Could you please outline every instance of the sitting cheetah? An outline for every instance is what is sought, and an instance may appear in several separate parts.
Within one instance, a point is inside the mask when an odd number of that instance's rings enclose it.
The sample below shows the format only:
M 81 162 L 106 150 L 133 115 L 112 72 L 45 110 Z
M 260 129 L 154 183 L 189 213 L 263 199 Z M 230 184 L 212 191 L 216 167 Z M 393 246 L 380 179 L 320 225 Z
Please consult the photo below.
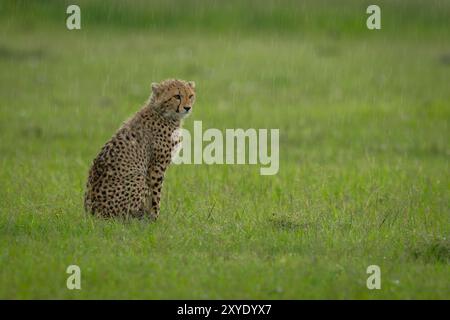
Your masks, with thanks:
M 166 80 L 158 84 L 152 84 L 152 94 L 147 104 L 130 119 L 126 121 L 110 140 L 105 144 L 98 155 L 94 160 L 89 172 L 84 201 L 85 210 L 95 215 L 106 217 L 118 216 L 125 217 L 149 217 L 152 221 L 159 217 L 160 195 L 165 172 L 171 161 L 172 153 L 180 141 L 174 132 L 181 127 L 181 120 L 191 113 L 195 98 L 195 83 L 178 80 Z

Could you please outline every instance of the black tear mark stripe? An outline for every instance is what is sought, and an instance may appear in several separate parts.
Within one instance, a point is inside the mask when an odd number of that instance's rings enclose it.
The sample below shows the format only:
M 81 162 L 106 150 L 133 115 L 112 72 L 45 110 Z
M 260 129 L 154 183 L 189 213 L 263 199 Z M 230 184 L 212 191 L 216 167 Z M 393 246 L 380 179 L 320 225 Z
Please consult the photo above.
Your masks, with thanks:
M 177 107 L 177 112 L 181 111 L 180 110 L 181 102 L 181 98 Z

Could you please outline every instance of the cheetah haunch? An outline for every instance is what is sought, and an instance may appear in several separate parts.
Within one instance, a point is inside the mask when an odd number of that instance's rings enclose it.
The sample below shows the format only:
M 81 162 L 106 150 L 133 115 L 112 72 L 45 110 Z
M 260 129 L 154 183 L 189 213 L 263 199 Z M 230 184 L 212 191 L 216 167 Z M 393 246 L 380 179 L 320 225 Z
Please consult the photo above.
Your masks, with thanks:
M 126 121 L 110 140 L 104 145 L 100 152 L 94 160 L 89 172 L 84 201 L 85 210 L 95 215 L 106 217 L 118 216 L 125 217 L 148 217 L 154 220 L 159 217 L 160 197 L 165 172 L 171 161 L 172 153 L 180 141 L 174 132 L 181 127 L 181 120 L 191 113 L 195 98 L 195 82 L 187 82 L 180 80 L 166 80 L 158 84 L 152 84 L 152 94 L 147 104 L 130 119 Z

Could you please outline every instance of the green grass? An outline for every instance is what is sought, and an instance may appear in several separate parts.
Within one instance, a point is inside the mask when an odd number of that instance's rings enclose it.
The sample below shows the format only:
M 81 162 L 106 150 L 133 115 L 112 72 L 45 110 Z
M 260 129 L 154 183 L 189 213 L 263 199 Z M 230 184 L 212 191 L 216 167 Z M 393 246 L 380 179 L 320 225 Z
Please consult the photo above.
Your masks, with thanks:
M 345 7 L 309 1 L 297 8 L 293 0 L 277 7 L 274 2 L 252 9 L 255 2 L 205 5 L 200 2 L 184 2 L 187 13 L 172 3 L 146 6 L 141 1 L 129 8 L 115 1 L 111 6 L 82 2 L 82 31 L 65 30 L 65 2 L 51 2 L 27 6 L 24 2 L 3 2 L 0 6 L 0 237 L 0 298 L 260 298 L 277 299 L 334 298 L 381 299 L 450 298 L 450 184 L 449 163 L 450 79 L 449 2 L 382 1 L 382 31 L 368 31 L 365 27 L 365 3 L 349 1 Z M 194 120 L 203 120 L 203 128 L 280 128 L 280 172 L 274 176 L 259 176 L 259 166 L 182 165 L 169 168 L 163 192 L 161 215 L 158 222 L 99 220 L 83 214 L 82 198 L 89 165 L 102 145 L 126 119 L 140 107 L 150 94 L 150 83 L 171 77 L 197 81 L 197 105 L 184 127 L 191 129 Z M 66 287 L 66 267 L 72 263 L 82 267 L 82 291 L 69 291 Z M 366 267 L 373 264 L 381 266 L 382 290 L 366 289 Z

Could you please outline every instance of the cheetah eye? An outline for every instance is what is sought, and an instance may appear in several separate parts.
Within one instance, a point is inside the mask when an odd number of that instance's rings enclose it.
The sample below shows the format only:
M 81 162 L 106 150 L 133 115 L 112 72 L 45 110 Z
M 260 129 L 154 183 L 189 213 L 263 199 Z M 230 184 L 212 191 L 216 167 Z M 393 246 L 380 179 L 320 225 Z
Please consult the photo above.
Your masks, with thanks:
M 181 100 L 181 96 L 179 95 L 175 95 L 174 98 L 180 100 Z
M 195 96 L 191 95 L 190 94 L 189 99 L 191 99 Z

